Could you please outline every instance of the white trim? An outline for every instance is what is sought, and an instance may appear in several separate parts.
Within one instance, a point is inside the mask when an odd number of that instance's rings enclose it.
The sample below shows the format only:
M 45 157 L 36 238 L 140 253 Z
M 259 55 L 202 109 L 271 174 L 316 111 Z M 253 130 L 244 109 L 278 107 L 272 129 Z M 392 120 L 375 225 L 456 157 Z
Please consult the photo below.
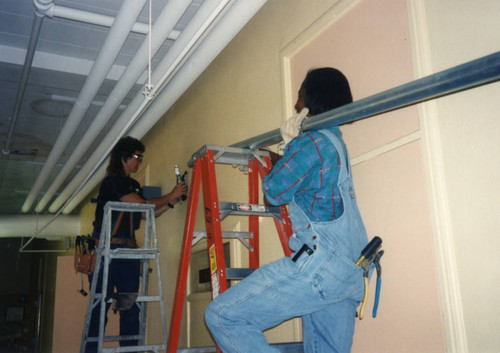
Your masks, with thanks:
M 384 145 L 369 151 L 365 153 L 355 157 L 351 159 L 351 165 L 353 166 L 372 159 L 376 157 L 408 144 L 420 139 L 420 131 L 416 131 L 407 135 L 406 135 Z
M 446 339 L 447 353 L 468 353 L 468 348 L 460 287 L 451 221 L 442 156 L 442 151 L 438 121 L 438 110 L 435 100 L 418 105 L 418 109 L 421 129 L 422 150 L 425 168 L 431 212 L 434 239 L 443 318 Z M 408 0 L 409 27 L 411 38 L 415 77 L 419 78 L 431 74 L 432 70 L 430 55 L 430 46 L 426 18 L 425 3 L 420 0 Z

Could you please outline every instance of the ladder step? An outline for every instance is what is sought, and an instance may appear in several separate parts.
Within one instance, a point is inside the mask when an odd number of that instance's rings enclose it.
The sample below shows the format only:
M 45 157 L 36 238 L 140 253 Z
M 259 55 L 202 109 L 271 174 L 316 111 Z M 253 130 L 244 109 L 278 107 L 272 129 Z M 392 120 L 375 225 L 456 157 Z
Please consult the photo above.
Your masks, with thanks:
M 145 296 L 139 295 L 136 299 L 135 301 L 138 302 L 159 302 L 163 299 L 159 296 Z M 99 300 L 102 298 L 102 294 L 98 293 L 95 293 L 93 299 L 95 300 Z M 106 302 L 111 303 L 112 301 L 112 299 L 110 299 Z
M 253 233 L 251 232 L 224 231 L 222 231 L 222 238 L 225 239 L 239 239 L 245 247 L 251 251 L 253 251 L 253 249 L 251 245 L 245 240 L 253 238 Z M 194 231 L 193 234 L 192 246 L 193 246 L 201 240 L 201 239 L 206 238 L 207 234 L 206 231 Z
M 222 238 L 239 239 L 248 239 L 253 238 L 253 233 L 251 232 L 228 231 L 222 231 Z M 206 236 L 206 231 L 199 230 L 195 230 L 193 233 L 193 237 L 194 239 L 198 239 L 205 238 Z M 195 241 L 193 240 L 194 244 L 195 243 L 199 240 Z
M 282 220 L 281 215 L 281 208 L 277 206 L 270 206 L 254 204 L 239 203 L 225 202 L 220 202 L 219 207 L 221 218 L 224 219 L 227 215 L 231 214 L 238 215 L 245 215 L 268 216 L 272 216 Z
M 251 268 L 226 268 L 226 275 L 228 279 L 241 279 L 245 278 L 251 274 L 255 269 Z
M 208 150 L 212 150 L 214 154 L 214 159 L 216 163 L 236 165 L 241 165 L 245 166 L 248 165 L 248 161 L 257 158 L 261 159 L 266 156 L 269 156 L 269 152 L 264 150 L 255 150 L 233 147 L 222 146 L 212 145 L 205 145 L 192 155 L 192 159 L 187 164 L 192 167 L 192 163 L 197 159 L 204 156 Z
M 143 338 L 139 335 L 132 335 L 128 336 L 103 336 L 103 342 L 113 342 L 123 340 L 137 340 Z M 88 337 L 87 341 L 90 342 L 96 342 L 98 341 L 98 337 Z
M 166 348 L 166 345 L 145 345 L 141 346 L 137 346 L 111 347 L 105 347 L 102 349 L 102 353 L 128 352 L 164 352 Z
M 290 343 L 283 343 L 271 344 L 271 346 L 278 349 L 282 353 L 304 353 L 303 346 L 303 342 L 292 342 Z M 203 346 L 205 347 L 177 348 L 177 353 L 216 353 L 216 348 L 212 346 Z
M 158 249 L 138 249 L 122 248 L 118 248 L 110 251 L 110 258 L 123 259 L 156 259 L 159 253 Z
M 158 302 L 162 300 L 163 299 L 159 296 L 138 296 L 138 299 L 137 297 L 136 302 Z

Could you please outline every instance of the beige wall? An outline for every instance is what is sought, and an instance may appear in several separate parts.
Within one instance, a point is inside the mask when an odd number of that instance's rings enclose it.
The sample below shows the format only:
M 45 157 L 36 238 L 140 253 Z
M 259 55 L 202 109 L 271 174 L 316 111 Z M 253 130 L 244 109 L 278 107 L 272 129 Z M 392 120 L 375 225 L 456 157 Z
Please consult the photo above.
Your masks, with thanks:
M 425 111 L 419 110 L 420 125 L 413 108 L 371 119 L 344 129 L 346 140 L 355 163 L 354 171 L 357 193 L 370 236 L 378 235 L 384 238 L 384 280 L 379 316 L 375 321 L 369 317 L 358 324 L 353 351 L 392 352 L 467 352 L 450 330 L 466 334 L 470 352 L 492 352 L 499 342 L 493 331 L 499 324 L 498 306 L 492 295 L 499 289 L 493 271 L 499 263 L 494 251 L 498 246 L 498 221 L 494 215 L 495 200 L 487 196 L 498 194 L 498 186 L 492 179 L 499 166 L 494 157 L 499 125 L 493 114 L 498 110 L 498 101 L 490 98 L 498 95 L 498 84 L 441 100 L 436 104 L 438 137 L 443 154 L 429 140 L 428 123 L 436 116 L 426 119 Z M 145 165 L 149 165 L 149 184 L 159 186 L 166 192 L 175 184 L 173 165 L 178 164 L 183 170 L 190 155 L 206 143 L 228 145 L 277 128 L 289 113 L 300 80 L 308 63 L 290 77 L 284 59 L 300 52 L 304 34 L 333 23 L 336 18 L 323 15 L 335 13 L 335 5 L 354 5 L 347 13 L 365 36 L 352 36 L 355 45 L 342 41 L 342 49 L 332 62 L 321 61 L 317 64 L 344 65 L 353 86 L 354 97 L 358 99 L 412 79 L 411 66 L 427 54 L 433 72 L 494 51 L 500 4 L 494 0 L 467 2 L 463 0 L 391 1 L 269 0 L 255 17 L 204 72 L 143 140 L 147 147 Z M 169 320 L 186 209 L 181 205 L 157 220 L 161 251 L 167 313 Z M 246 200 L 246 178 L 233 168 L 220 168 L 219 191 L 221 200 Z M 268 262 L 282 255 L 273 224 L 265 219 L 262 223 L 262 263 Z M 274 330 L 270 336 L 273 341 L 286 341 L 298 337 L 296 322 Z M 377 157 L 379 148 L 410 133 L 410 141 Z M 464 332 L 450 324 L 450 309 L 452 318 L 463 317 Z M 232 220 L 223 225 L 224 229 L 245 228 L 245 223 Z M 149 336 L 160 336 L 158 325 L 150 325 Z M 184 346 L 188 340 L 187 329 L 181 333 L 180 346 Z M 443 180 L 436 185 L 433 171 L 437 168 Z M 418 40 L 428 44 L 429 53 L 416 46 Z M 453 293 L 450 278 L 459 284 L 460 292 Z M 203 320 L 199 309 L 190 316 L 192 320 Z M 341 20 L 336 24 L 346 29 L 353 24 Z M 449 221 L 443 228 L 441 208 Z M 202 337 L 199 343 L 206 342 L 206 333 L 193 332 Z M 405 19 L 406 15 L 412 19 L 409 32 Z M 439 242 L 444 229 L 448 242 Z M 439 307 L 438 280 L 442 312 Z M 422 22 L 422 12 L 429 24 Z M 331 59 L 318 56 L 318 61 Z M 199 216 L 198 229 L 203 227 Z
M 88 296 L 84 296 L 77 292 L 82 288 L 82 275 L 76 273 L 73 266 L 74 256 L 59 256 L 57 259 L 57 270 L 55 292 L 55 299 L 56 305 L 54 311 L 54 322 L 52 344 L 52 353 L 71 352 L 79 352 L 82 333 L 88 300 Z M 106 335 L 118 335 L 118 314 L 114 315 L 110 310 L 108 318 L 109 319 L 107 328 Z M 83 287 L 85 291 L 89 292 L 89 284 L 86 274 L 83 278 Z M 115 342 L 112 344 L 106 343 L 105 346 L 116 346 Z

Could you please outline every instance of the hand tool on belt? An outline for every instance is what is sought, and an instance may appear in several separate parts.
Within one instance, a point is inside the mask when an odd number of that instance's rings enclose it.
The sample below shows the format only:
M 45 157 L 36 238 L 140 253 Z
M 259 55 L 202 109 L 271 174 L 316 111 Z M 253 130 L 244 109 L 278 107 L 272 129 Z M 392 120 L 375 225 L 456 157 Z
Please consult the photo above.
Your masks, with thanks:
M 375 236 L 361 252 L 360 256 L 355 262 L 356 265 L 364 269 L 364 278 L 365 290 L 364 297 L 359 314 L 359 320 L 363 319 L 364 311 L 366 305 L 368 294 L 368 277 L 370 268 L 373 264 L 377 272 L 377 278 L 375 300 L 372 315 L 375 319 L 377 312 L 380 294 L 381 282 L 381 270 L 380 259 L 385 251 L 381 250 L 382 240 L 380 237 Z

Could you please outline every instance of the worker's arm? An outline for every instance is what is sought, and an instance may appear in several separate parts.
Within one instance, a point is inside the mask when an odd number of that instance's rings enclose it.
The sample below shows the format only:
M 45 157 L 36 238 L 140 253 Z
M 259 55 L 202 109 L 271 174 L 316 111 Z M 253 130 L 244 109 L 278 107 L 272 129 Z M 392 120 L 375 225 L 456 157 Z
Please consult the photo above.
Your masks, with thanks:
M 138 203 L 143 203 L 147 202 L 155 205 L 155 217 L 158 217 L 170 208 L 173 208 L 173 205 L 179 202 L 182 196 L 187 194 L 188 187 L 185 182 L 181 182 L 174 187 L 170 192 L 160 197 L 146 200 L 139 195 L 135 193 L 130 193 L 123 196 L 120 199 L 121 202 Z

